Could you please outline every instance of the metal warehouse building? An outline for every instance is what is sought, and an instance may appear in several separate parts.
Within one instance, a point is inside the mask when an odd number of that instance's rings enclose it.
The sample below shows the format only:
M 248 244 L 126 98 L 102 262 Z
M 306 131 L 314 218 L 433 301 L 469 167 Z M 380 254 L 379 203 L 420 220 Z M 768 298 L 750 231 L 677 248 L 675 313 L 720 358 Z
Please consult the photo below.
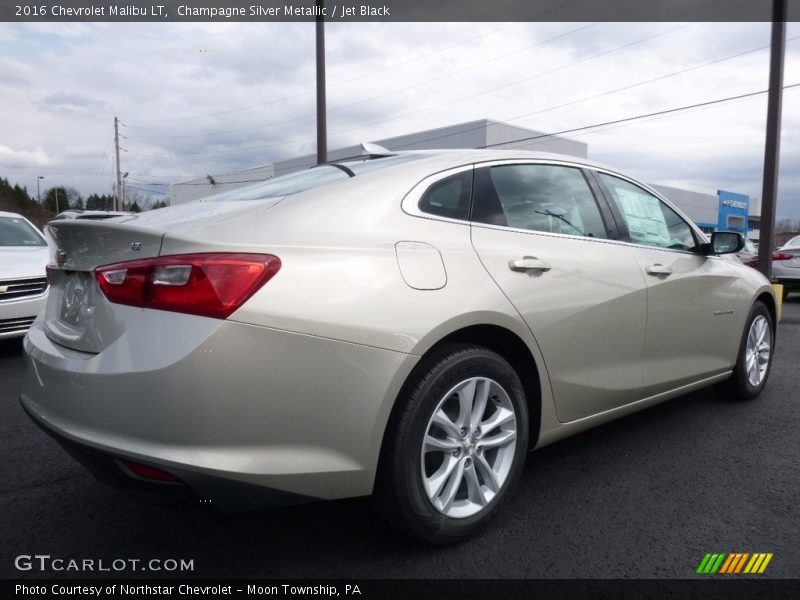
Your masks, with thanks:
M 485 147 L 523 149 L 556 153 L 587 159 L 588 145 L 579 141 L 489 119 L 479 120 L 373 141 L 389 150 L 464 149 Z M 673 202 L 707 233 L 717 230 L 740 231 L 757 241 L 759 220 L 760 204 L 754 206 L 746 195 L 720 190 L 713 195 L 654 184 L 650 185 Z M 198 200 L 208 196 L 307 168 L 316 164 L 316 154 L 304 156 L 228 174 L 210 175 L 171 185 L 170 204 L 175 205 Z M 361 147 L 356 145 L 328 151 L 328 159 L 333 161 L 361 154 Z
M 373 142 L 390 150 L 467 149 L 488 146 L 499 148 L 523 148 L 569 155 L 582 158 L 587 158 L 587 144 L 559 136 L 549 136 L 545 133 L 488 119 L 483 119 L 454 125 L 375 141 Z M 210 195 L 234 189 L 259 181 L 311 167 L 316 164 L 316 153 L 225 175 L 208 175 L 172 185 L 170 193 L 170 206 L 201 199 Z M 361 146 L 355 145 L 328 151 L 328 160 L 333 161 L 362 154 Z

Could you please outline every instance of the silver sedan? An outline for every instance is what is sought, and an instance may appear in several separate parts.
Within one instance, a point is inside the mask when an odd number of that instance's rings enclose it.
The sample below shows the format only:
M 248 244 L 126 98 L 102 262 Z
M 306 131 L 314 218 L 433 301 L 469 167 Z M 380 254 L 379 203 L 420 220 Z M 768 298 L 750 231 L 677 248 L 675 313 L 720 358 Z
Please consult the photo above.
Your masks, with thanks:
M 800 236 L 796 236 L 791 239 L 774 253 L 772 257 L 772 275 L 783 287 L 783 297 L 786 298 L 790 292 L 800 289 Z
M 677 209 L 651 189 L 608 167 L 568 157 L 519 151 L 444 151 L 392 153 L 370 148 L 370 154 L 320 166 L 190 204 L 107 221 L 58 220 L 47 227 L 56 250 L 49 268 L 51 291 L 46 310 L 25 338 L 28 369 L 20 401 L 32 418 L 99 477 L 148 497 L 227 508 L 252 508 L 284 503 L 373 495 L 378 510 L 402 531 L 433 543 L 455 543 L 476 534 L 500 511 L 518 480 L 528 450 L 714 383 L 731 400 L 757 397 L 768 379 L 775 334 L 776 299 L 768 281 L 758 272 L 721 256 L 739 251 L 744 241 L 737 233 L 716 233 L 710 241 Z

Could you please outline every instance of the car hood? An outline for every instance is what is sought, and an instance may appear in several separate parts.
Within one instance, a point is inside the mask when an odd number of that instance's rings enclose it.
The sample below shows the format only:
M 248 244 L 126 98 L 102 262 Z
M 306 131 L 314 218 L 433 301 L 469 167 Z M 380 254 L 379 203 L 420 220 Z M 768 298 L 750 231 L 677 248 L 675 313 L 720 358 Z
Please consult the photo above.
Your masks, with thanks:
M 49 251 L 47 246 L 33 247 L 0 247 L 0 280 L 33 277 L 46 277 L 46 268 L 49 258 Z

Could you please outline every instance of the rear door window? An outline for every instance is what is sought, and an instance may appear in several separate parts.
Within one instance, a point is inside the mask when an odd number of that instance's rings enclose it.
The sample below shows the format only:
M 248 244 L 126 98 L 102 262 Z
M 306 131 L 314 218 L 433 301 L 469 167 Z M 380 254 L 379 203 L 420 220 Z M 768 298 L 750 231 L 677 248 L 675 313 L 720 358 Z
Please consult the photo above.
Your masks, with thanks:
M 520 229 L 598 238 L 606 238 L 606 227 L 593 194 L 582 172 L 577 168 L 555 165 L 515 164 L 496 166 L 483 169 L 476 176 L 475 194 L 472 221 Z

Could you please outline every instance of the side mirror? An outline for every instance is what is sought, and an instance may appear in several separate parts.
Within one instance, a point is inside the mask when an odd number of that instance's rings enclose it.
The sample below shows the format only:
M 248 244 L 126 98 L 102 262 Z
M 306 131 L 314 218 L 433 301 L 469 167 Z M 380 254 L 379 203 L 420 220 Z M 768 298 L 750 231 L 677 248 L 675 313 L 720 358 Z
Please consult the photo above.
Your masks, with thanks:
M 742 234 L 734 232 L 714 232 L 711 237 L 710 250 L 711 254 L 727 254 L 739 252 L 744 248 L 745 240 Z

